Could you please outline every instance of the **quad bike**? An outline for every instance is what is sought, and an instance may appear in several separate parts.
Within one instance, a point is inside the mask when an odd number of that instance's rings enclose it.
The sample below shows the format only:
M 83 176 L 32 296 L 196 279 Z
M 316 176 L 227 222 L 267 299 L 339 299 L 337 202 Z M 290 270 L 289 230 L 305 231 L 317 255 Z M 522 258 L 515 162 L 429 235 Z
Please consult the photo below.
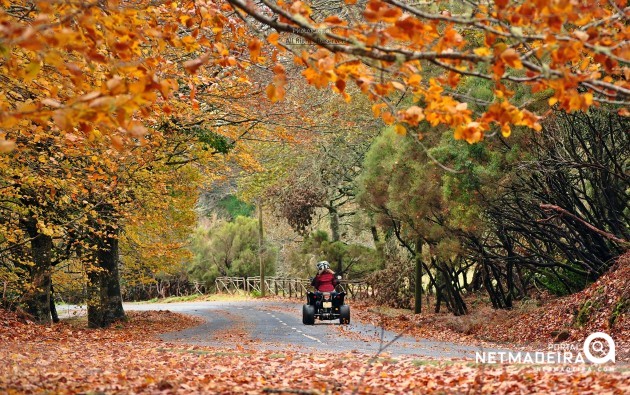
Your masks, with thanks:
M 345 292 L 307 292 L 307 304 L 303 304 L 303 324 L 308 325 L 314 325 L 316 317 L 320 320 L 332 320 L 339 319 L 341 324 L 350 324 L 350 307 L 344 303 Z

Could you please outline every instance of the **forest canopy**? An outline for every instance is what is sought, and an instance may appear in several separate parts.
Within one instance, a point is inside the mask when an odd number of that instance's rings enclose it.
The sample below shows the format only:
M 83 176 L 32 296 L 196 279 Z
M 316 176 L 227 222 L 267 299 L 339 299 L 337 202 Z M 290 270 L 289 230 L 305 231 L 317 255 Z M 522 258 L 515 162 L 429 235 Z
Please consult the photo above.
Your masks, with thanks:
M 313 259 L 330 259 L 337 271 L 363 278 L 383 278 L 381 296 L 396 305 L 419 308 L 422 294 L 434 294 L 437 308 L 442 304 L 455 314 L 466 314 L 465 294 L 485 290 L 495 308 L 508 308 L 541 287 L 558 294 L 574 292 L 598 278 L 629 245 L 628 124 L 630 93 L 629 7 L 622 0 L 436 1 L 411 4 L 395 0 L 297 1 L 186 0 L 176 1 L 129 0 L 69 1 L 2 0 L 0 4 L 0 272 L 3 305 L 23 308 L 40 323 L 54 319 L 54 295 L 72 287 L 88 305 L 90 325 L 102 327 L 124 317 L 122 294 L 127 288 L 159 283 L 168 278 L 211 282 L 218 275 L 249 275 L 264 260 L 270 272 L 306 277 Z M 254 241 L 254 210 L 272 225 Z M 207 222 L 226 210 L 235 214 L 208 227 Z

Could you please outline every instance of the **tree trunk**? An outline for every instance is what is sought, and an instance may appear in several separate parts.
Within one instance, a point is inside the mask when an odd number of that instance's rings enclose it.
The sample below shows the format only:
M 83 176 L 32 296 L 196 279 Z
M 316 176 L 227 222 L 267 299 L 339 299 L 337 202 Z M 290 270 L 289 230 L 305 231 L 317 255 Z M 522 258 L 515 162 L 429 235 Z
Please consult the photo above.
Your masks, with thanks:
M 420 314 L 422 311 L 422 260 L 423 259 L 422 252 L 422 241 L 420 240 L 416 243 L 415 266 L 415 285 L 414 296 L 415 300 L 414 305 L 414 314 Z
M 442 261 L 434 262 L 434 266 L 437 270 L 436 277 L 438 281 L 436 288 L 437 295 L 436 306 L 436 312 L 439 312 L 440 301 L 444 301 L 448 310 L 456 316 L 468 314 L 467 307 L 460 293 L 460 289 L 458 285 L 458 280 L 456 274 L 454 274 L 451 266 L 445 262 Z
M 262 209 L 262 202 L 259 202 L 258 209 L 258 233 L 259 249 L 258 253 L 259 257 L 259 265 L 261 285 L 261 295 L 263 298 L 266 294 L 265 283 L 265 264 L 263 256 L 264 240 L 263 216 Z
M 374 219 L 372 215 L 370 215 L 370 229 L 373 241 L 376 249 L 378 253 L 382 256 L 383 252 L 383 242 L 382 244 L 379 236 L 378 231 L 378 230 L 374 222 Z
M 54 298 L 54 290 L 51 282 L 50 295 L 50 308 L 52 320 L 55 323 L 61 322 L 60 321 L 56 308 Z
M 330 222 L 330 226 L 332 238 L 332 242 L 336 242 L 340 241 L 339 222 L 339 215 L 336 209 L 332 205 L 331 201 L 331 206 L 328 208 L 329 212 Z M 341 256 L 337 260 L 337 264 L 336 273 L 343 273 L 343 262 Z
M 118 239 L 118 230 L 110 226 L 105 227 L 107 236 L 102 237 L 98 241 L 98 247 L 96 255 L 96 262 L 97 268 L 89 274 L 92 290 L 88 304 L 88 326 L 94 328 L 102 328 L 107 327 L 116 321 L 124 319 L 125 315 L 122 303 L 118 264 L 119 262 Z
M 31 238 L 31 253 L 33 264 L 29 269 L 31 289 L 26 296 L 25 303 L 27 312 L 32 316 L 35 321 L 41 324 L 49 324 L 51 321 L 50 297 L 52 260 L 52 250 L 53 246 L 52 237 L 39 232 L 36 219 L 31 218 L 25 223 L 27 232 Z

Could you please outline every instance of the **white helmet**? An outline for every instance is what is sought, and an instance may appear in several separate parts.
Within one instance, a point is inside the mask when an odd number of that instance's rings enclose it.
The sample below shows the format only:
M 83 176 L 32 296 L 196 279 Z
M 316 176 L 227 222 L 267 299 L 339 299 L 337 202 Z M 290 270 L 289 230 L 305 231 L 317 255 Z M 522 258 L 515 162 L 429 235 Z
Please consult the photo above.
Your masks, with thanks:
M 320 273 L 322 271 L 330 268 L 329 262 L 324 260 L 317 263 L 317 269 Z

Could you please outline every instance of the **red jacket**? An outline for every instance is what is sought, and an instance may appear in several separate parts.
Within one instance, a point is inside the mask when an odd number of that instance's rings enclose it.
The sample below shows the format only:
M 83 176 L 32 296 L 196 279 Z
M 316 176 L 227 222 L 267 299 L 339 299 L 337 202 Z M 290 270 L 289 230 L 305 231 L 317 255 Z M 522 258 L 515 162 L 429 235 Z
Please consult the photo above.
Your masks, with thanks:
M 323 273 L 316 275 L 311 284 L 315 287 L 315 289 L 321 292 L 331 292 L 335 290 L 335 286 L 339 283 L 334 273 L 330 271 L 324 271 Z

